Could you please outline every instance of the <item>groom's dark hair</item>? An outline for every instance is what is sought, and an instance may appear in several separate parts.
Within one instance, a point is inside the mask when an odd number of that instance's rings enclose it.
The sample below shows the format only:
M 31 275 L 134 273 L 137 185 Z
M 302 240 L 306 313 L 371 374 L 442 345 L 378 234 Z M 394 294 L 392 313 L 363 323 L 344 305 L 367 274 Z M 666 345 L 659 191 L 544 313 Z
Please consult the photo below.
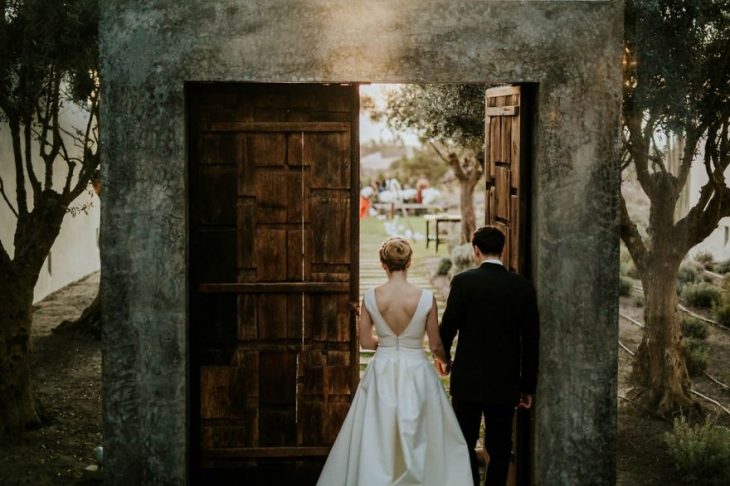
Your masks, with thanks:
M 472 238 L 472 244 L 478 248 L 485 255 L 501 255 L 505 241 L 505 235 L 500 229 L 495 226 L 483 226 L 474 231 Z

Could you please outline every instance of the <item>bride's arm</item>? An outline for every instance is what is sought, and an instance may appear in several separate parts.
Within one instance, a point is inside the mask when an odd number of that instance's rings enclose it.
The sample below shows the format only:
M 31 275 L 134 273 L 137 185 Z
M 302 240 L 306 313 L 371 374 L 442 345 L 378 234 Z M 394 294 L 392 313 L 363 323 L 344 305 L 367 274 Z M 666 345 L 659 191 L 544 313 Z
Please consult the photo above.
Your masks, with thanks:
M 371 317 L 366 307 L 363 298 L 363 301 L 360 307 L 359 330 L 360 346 L 364 349 L 374 350 L 377 349 L 379 342 L 377 336 L 374 336 L 372 332 L 373 324 Z
M 445 364 L 449 361 L 446 355 L 439 332 L 438 319 L 438 313 L 436 299 L 433 299 L 432 307 L 427 317 L 426 330 L 428 337 L 430 350 L 438 360 Z

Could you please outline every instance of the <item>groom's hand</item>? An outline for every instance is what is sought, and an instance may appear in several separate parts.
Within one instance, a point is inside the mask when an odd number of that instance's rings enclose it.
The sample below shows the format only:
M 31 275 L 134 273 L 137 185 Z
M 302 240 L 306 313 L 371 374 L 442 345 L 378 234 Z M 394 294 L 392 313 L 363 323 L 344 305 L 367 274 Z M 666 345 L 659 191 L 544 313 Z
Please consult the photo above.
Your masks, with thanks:
M 436 359 L 435 358 L 434 363 L 438 372 L 441 376 L 446 376 L 449 374 L 450 370 L 450 363 L 445 363 L 439 360 L 440 359 Z
M 515 408 L 518 409 L 530 409 L 532 405 L 533 401 L 533 395 L 529 394 L 526 394 L 522 393 L 519 402 Z

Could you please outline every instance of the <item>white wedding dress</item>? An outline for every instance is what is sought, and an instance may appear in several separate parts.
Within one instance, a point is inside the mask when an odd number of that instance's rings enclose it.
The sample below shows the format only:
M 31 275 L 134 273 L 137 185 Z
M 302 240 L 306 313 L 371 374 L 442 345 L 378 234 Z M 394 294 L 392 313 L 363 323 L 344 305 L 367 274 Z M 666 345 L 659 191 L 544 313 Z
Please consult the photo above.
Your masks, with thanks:
M 432 307 L 432 293 L 424 289 L 411 321 L 398 337 L 380 315 L 373 290 L 365 292 L 364 303 L 373 321 L 379 340 L 377 351 L 367 367 L 352 402 L 348 413 L 329 455 L 318 482 L 318 486 L 473 486 L 467 447 L 455 415 L 436 372 L 424 351 L 423 344 L 427 316 Z

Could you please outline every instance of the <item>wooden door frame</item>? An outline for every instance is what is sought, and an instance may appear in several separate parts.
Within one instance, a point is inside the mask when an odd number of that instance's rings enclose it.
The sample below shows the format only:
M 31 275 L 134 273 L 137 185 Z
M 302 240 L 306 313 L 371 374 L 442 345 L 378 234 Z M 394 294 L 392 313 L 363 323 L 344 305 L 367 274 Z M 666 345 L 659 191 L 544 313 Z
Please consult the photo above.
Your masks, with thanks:
M 532 157 L 532 146 L 534 142 L 534 132 L 533 128 L 535 121 L 538 83 L 519 83 L 522 89 L 521 122 L 529 136 L 520 138 L 520 150 L 523 159 L 529 162 L 528 167 L 522 171 L 526 178 L 521 183 L 528 198 L 524 214 L 525 221 L 522 242 L 525 247 L 521 252 L 524 257 L 523 275 L 531 279 L 531 247 L 532 183 L 534 168 Z M 360 164 L 359 117 L 354 115 L 350 125 L 351 155 L 351 197 L 350 204 L 352 269 L 350 283 L 350 332 L 359 341 L 357 334 L 357 316 L 354 311 L 359 302 L 359 269 L 360 237 L 359 208 Z M 201 468 L 195 466 L 201 453 L 200 434 L 195 411 L 200 407 L 199 396 L 200 392 L 199 375 L 197 371 L 197 357 L 192 339 L 188 339 L 189 367 L 188 375 L 189 389 L 189 409 L 188 420 L 190 465 L 194 472 Z M 534 420 L 534 412 L 518 414 L 518 433 L 513 438 L 518 456 L 522 458 L 517 465 L 517 477 L 516 484 L 520 486 L 529 484 L 529 478 L 533 476 L 532 470 L 534 450 L 532 446 L 532 429 L 530 425 Z M 187 86 L 186 95 L 187 116 L 188 174 L 194 164 L 190 162 L 195 156 L 197 137 L 191 128 L 200 115 L 195 110 L 194 96 L 191 92 L 208 88 L 220 83 L 192 83 Z M 359 381 L 359 349 L 354 345 L 351 354 L 351 381 L 356 388 Z M 223 83 L 229 87 L 257 87 L 276 86 L 282 83 L 264 83 L 233 82 Z M 277 457 L 317 457 L 319 453 L 287 455 L 286 451 L 282 451 Z M 295 86 L 323 86 L 329 83 L 286 83 Z M 353 99 L 357 107 L 353 107 L 353 113 L 359 113 L 359 98 L 355 95 Z M 190 193 L 192 185 L 188 185 L 188 199 L 192 198 Z M 342 83 L 353 85 L 356 90 L 360 83 Z M 470 82 L 463 84 L 487 85 L 477 82 Z M 188 320 L 188 335 L 191 330 Z M 187 270 L 189 274 L 190 266 L 188 262 Z
M 503 257 L 505 267 L 533 281 L 532 268 L 532 226 L 533 180 L 536 168 L 533 157 L 535 119 L 537 112 L 537 96 L 539 87 L 538 83 L 512 83 L 487 89 L 485 94 L 485 184 L 488 190 L 485 194 L 485 203 L 484 224 L 496 224 L 500 229 L 504 228 L 503 222 L 509 225 Z M 517 168 L 517 175 L 514 174 L 515 152 L 511 152 L 508 158 L 511 172 L 508 197 L 512 198 L 512 181 L 516 176 L 519 181 L 517 199 L 519 206 L 514 213 L 510 210 L 509 219 L 497 221 L 497 216 L 489 213 L 496 211 L 496 199 L 490 197 L 490 187 L 497 192 L 498 178 L 491 171 L 491 158 L 504 162 L 488 143 L 491 137 L 490 125 L 493 117 L 510 116 L 519 115 L 519 142 Z M 534 408 L 530 410 L 516 410 L 514 421 L 516 425 L 512 443 L 516 458 L 514 475 L 510 466 L 509 486 L 520 486 L 529 485 L 533 467 L 534 444 L 532 426 L 534 419 Z M 508 96 L 519 95 L 519 106 L 488 107 L 486 101 L 490 98 Z M 515 266 L 513 256 L 515 251 L 513 238 L 516 234 L 519 245 Z M 510 137 L 514 137 L 514 125 Z M 512 230 L 516 227 L 516 233 Z

